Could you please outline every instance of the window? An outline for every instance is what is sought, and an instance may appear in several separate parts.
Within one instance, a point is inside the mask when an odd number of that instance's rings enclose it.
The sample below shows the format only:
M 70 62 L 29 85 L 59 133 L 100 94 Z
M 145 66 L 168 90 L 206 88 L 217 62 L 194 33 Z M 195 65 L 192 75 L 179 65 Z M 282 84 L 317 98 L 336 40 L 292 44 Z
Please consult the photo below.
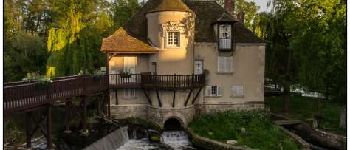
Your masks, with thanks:
M 135 89 L 124 89 L 124 98 L 135 98 L 136 97 L 136 93 Z
M 167 46 L 174 47 L 179 47 L 180 45 L 180 33 L 178 32 L 168 32 L 167 42 Z
M 221 96 L 221 91 L 220 87 L 215 85 L 216 86 L 206 86 L 205 95 L 205 96 L 210 97 Z
M 224 24 L 219 26 L 219 49 L 221 49 L 226 50 L 231 49 L 231 25 L 227 24 Z
M 124 78 L 122 79 L 124 83 L 129 82 L 136 82 L 136 76 L 132 74 L 136 74 L 137 58 L 138 57 L 124 57 L 124 63 L 123 72 L 126 73 L 131 74 L 130 78 Z
M 222 24 L 224 25 L 220 25 L 219 30 L 219 38 L 222 39 L 231 39 L 231 26 L 227 24 Z
M 218 59 L 218 72 L 221 73 L 232 73 L 233 71 L 233 57 L 225 57 L 219 56 Z
M 233 85 L 231 89 L 232 95 L 230 96 L 235 97 L 243 97 L 244 95 L 244 90 L 242 85 Z

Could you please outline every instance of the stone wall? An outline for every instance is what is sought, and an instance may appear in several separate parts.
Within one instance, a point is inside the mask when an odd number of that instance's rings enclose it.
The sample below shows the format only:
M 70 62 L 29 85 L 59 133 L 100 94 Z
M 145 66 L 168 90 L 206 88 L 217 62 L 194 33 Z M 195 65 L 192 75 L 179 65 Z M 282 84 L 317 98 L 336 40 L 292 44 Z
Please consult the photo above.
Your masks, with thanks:
M 263 102 L 245 102 L 247 103 L 231 104 L 199 104 L 181 108 L 161 108 L 155 107 L 148 105 L 144 105 L 140 104 L 140 105 L 135 104 L 129 105 L 111 105 L 111 115 L 116 119 L 123 119 L 133 117 L 139 118 L 151 121 L 156 124 L 163 128 L 165 121 L 171 118 L 174 118 L 180 121 L 181 125 L 186 129 L 188 125 L 193 119 L 193 118 L 203 114 L 215 112 L 226 111 L 231 110 L 240 111 L 258 109 L 264 109 L 264 105 Z

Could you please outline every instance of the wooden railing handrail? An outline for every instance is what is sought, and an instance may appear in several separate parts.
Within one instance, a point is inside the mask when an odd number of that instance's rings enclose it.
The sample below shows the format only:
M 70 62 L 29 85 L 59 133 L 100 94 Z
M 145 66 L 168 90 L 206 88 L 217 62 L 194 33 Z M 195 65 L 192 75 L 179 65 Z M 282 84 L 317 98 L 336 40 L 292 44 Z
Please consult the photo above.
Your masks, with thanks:
M 9 85 L 4 87 L 4 111 L 6 112 L 26 109 L 36 107 L 44 104 L 51 103 L 56 100 L 61 99 L 71 98 L 77 96 L 88 95 L 97 93 L 105 91 L 108 89 L 108 75 L 97 75 L 92 76 L 84 75 L 78 76 L 72 76 L 66 77 L 56 78 L 52 81 L 39 81 L 14 85 Z
M 205 75 L 161 75 L 139 74 L 129 74 L 125 75 L 117 74 L 111 74 L 109 75 L 86 75 L 72 76 L 56 78 L 51 81 L 38 81 L 19 84 L 20 82 L 16 84 L 7 84 L 4 88 L 4 110 L 5 112 L 22 110 L 39 106 L 45 104 L 54 102 L 54 100 L 71 98 L 77 96 L 96 94 L 97 93 L 107 91 L 113 83 L 120 88 L 158 88 L 169 89 L 180 88 L 182 89 L 202 87 L 205 83 Z

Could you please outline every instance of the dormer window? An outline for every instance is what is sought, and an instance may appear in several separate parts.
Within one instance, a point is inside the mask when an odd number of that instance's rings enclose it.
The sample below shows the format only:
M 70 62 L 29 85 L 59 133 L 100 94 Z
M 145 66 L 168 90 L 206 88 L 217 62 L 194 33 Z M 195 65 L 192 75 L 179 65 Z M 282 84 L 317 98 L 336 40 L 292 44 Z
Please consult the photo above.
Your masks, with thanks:
M 231 25 L 229 24 L 220 24 L 219 27 L 219 35 L 218 39 L 219 49 L 222 50 L 231 50 L 232 40 L 231 36 L 232 38 Z
M 180 47 L 180 33 L 178 32 L 168 32 L 167 37 L 167 46 L 170 47 Z
M 233 28 L 234 30 L 233 26 L 236 21 L 237 23 L 237 20 L 233 17 L 230 15 L 226 13 L 223 13 L 220 18 L 218 18 L 216 22 L 213 24 L 215 36 L 218 43 L 218 50 L 221 51 L 232 51 L 234 47 L 233 44 L 234 43 L 233 38 L 233 33 L 234 35 Z

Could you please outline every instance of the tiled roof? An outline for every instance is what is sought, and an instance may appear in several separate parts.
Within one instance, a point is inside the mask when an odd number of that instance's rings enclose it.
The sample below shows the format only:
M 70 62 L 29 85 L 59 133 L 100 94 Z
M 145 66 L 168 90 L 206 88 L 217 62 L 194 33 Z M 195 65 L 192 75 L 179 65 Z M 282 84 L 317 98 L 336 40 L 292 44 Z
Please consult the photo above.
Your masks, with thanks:
M 114 34 L 109 36 L 108 38 L 104 38 L 102 43 L 101 50 L 101 51 L 106 52 L 113 52 L 132 53 L 136 53 L 134 52 L 141 53 L 153 53 L 158 51 L 152 47 L 144 42 L 137 39 L 129 35 L 123 28 L 119 28 Z
M 195 42 L 215 42 L 214 32 L 212 26 L 212 24 L 216 22 L 224 13 L 228 13 L 223 8 L 214 1 L 185 0 L 183 1 L 187 6 L 190 9 L 196 14 L 195 31 Z M 151 10 L 155 10 L 163 0 L 148 0 L 146 4 L 129 20 L 125 26 L 128 33 L 134 37 L 135 37 L 142 41 L 147 42 L 147 28 L 146 13 L 150 12 Z M 264 42 L 260 39 L 252 32 L 246 28 L 241 23 L 237 22 L 234 26 L 234 42 L 239 43 L 262 43 Z
M 180 11 L 191 12 L 191 10 L 180 0 L 161 0 L 157 7 L 149 11 L 150 12 L 167 11 Z

